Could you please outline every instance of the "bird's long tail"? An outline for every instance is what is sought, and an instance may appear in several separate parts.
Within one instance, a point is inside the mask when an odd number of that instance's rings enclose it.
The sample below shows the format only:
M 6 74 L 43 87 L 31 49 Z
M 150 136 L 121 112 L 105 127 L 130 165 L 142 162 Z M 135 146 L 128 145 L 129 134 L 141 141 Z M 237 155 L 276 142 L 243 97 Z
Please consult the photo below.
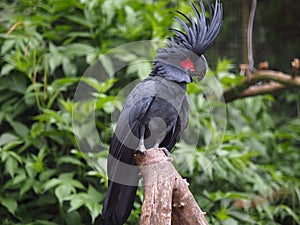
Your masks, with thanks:
M 126 221 L 129 216 L 134 203 L 135 195 L 136 197 L 137 186 L 131 186 L 120 184 L 114 182 L 110 182 L 109 185 L 107 194 L 104 202 L 101 219 L 100 225 L 122 225 Z

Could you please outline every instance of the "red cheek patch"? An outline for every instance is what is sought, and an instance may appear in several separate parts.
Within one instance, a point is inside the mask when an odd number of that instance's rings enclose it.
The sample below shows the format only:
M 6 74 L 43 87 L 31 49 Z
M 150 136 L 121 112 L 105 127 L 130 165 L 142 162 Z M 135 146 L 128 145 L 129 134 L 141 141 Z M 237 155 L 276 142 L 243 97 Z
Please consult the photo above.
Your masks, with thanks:
M 186 70 L 186 69 L 190 69 L 191 72 L 195 72 L 194 64 L 193 63 L 189 57 L 184 60 L 180 62 L 181 66 Z

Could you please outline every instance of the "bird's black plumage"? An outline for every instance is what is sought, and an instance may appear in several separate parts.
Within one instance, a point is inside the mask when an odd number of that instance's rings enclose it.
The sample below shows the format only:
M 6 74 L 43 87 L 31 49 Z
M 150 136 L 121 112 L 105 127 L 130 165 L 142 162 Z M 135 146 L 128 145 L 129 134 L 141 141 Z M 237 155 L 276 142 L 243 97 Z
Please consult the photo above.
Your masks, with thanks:
M 114 135 L 111 142 L 108 161 L 108 168 L 109 184 L 107 194 L 104 202 L 101 220 L 101 224 L 106 225 L 120 225 L 124 224 L 130 214 L 134 202 L 139 178 L 138 175 L 139 171 L 133 158 L 135 151 L 143 152 L 147 149 L 154 147 L 163 147 L 170 151 L 174 146 L 181 136 L 188 123 L 188 110 L 189 106 L 186 91 L 186 84 L 192 82 L 192 76 L 197 75 L 202 78 L 206 72 L 207 64 L 203 54 L 216 37 L 220 30 L 222 18 L 222 6 L 218 0 L 216 0 L 215 6 L 209 6 L 214 12 L 211 16 L 210 25 L 206 21 L 204 6 L 202 2 L 199 3 L 201 14 L 192 3 L 193 12 L 195 12 L 196 22 L 192 16 L 190 18 L 180 13 L 188 21 L 187 25 L 183 20 L 178 18 L 184 32 L 172 28 L 175 36 L 169 39 L 167 47 L 159 50 L 156 57 L 152 71 L 149 76 L 135 87 L 128 96 L 118 120 Z

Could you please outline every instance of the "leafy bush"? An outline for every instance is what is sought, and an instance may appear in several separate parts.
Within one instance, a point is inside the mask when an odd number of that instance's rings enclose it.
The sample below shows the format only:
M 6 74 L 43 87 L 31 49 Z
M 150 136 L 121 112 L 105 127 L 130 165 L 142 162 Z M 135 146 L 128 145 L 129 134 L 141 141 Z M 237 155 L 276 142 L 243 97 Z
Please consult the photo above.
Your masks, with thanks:
M 180 173 L 190 180 L 190 188 L 193 192 L 201 207 L 207 211 L 210 224 L 299 224 L 300 191 L 299 172 L 299 156 L 298 152 L 299 144 L 299 113 L 291 114 L 289 118 L 274 112 L 280 103 L 275 96 L 266 95 L 237 100 L 227 104 L 227 126 L 221 144 L 214 150 L 216 154 L 208 154 L 207 149 L 204 151 L 205 142 L 200 145 L 195 153 L 190 153 L 188 146 L 180 146 L 175 152 L 175 158 L 181 169 Z M 207 115 L 211 114 L 211 107 L 208 103 L 200 105 L 198 100 L 198 109 L 201 119 L 202 130 L 210 133 L 208 141 L 212 141 L 217 130 L 213 125 L 215 121 Z M 235 75 L 228 72 L 232 66 L 228 60 L 224 60 L 219 63 L 215 73 L 226 89 L 227 81 L 230 76 L 232 85 L 241 79 L 239 75 Z M 295 94 L 289 92 L 294 106 L 300 104 Z M 190 85 L 190 98 L 195 93 L 199 96 L 198 89 Z M 186 158 L 193 154 L 193 160 Z M 202 136 L 208 136 L 204 132 Z

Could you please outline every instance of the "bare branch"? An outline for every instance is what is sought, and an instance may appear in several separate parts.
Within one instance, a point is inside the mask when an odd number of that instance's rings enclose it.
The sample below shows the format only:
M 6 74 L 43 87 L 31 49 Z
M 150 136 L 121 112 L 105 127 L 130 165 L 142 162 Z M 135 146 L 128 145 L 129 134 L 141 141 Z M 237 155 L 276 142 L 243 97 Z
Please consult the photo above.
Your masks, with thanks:
M 300 87 L 300 78 L 292 79 L 291 75 L 276 71 L 270 70 L 261 70 L 259 71 L 258 71 L 249 79 L 253 82 L 257 83 L 260 81 L 275 81 L 282 84 L 289 86 Z
M 272 81 L 268 84 L 260 85 L 256 86 L 252 86 L 242 92 L 241 92 L 239 97 L 247 97 L 259 95 L 275 92 L 275 91 L 286 88 L 286 86 Z
M 270 70 L 257 70 L 256 73 L 250 76 L 249 81 L 246 82 L 246 79 L 240 84 L 229 89 L 224 91 L 224 96 L 225 102 L 229 102 L 241 98 L 269 93 L 271 93 L 278 90 L 283 89 L 290 87 L 296 87 L 300 88 L 300 77 L 294 76 L 293 78 L 291 75 L 276 71 Z

